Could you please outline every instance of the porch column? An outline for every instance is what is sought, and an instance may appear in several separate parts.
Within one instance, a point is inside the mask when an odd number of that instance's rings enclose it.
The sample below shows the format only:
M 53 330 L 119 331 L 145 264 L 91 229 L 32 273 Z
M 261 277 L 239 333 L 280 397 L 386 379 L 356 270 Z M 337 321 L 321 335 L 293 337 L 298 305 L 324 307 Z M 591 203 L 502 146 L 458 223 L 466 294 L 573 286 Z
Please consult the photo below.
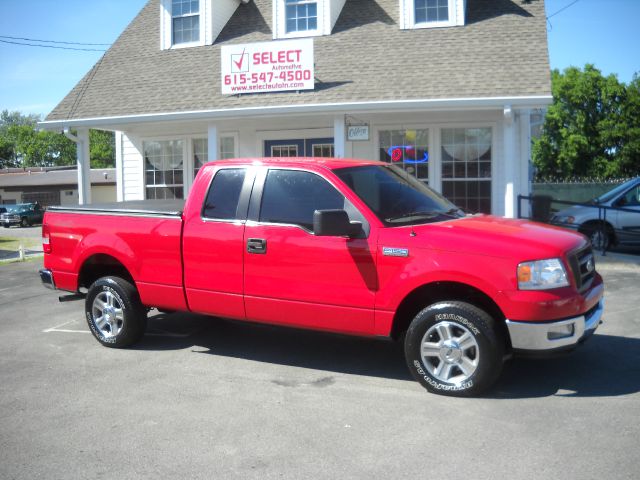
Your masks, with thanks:
M 520 146 L 519 187 L 516 193 L 516 203 L 517 201 L 517 194 L 531 196 L 531 187 L 532 155 L 531 128 L 531 110 L 524 109 L 519 112 L 518 122 L 520 131 L 519 136 Z M 521 201 L 521 211 L 523 216 L 530 217 L 530 202 Z
M 77 152 L 77 166 L 78 184 L 79 204 L 82 205 L 91 203 L 90 161 L 89 138 L 89 129 L 78 129 L 77 134 L 78 141 L 76 146 Z
M 116 183 L 117 201 L 120 202 L 124 201 L 124 175 L 123 144 L 123 133 L 117 130 L 114 135 L 115 135 L 116 157 Z
M 339 158 L 345 158 L 345 146 L 346 132 L 345 119 L 344 115 L 334 116 L 334 157 Z
M 504 172 L 503 176 L 504 182 L 504 216 L 508 218 L 514 218 L 516 213 L 516 203 L 517 199 L 516 194 L 516 171 L 519 160 L 516 137 L 518 132 L 515 123 L 515 113 L 510 106 L 505 106 L 503 120 L 503 152 Z
M 208 161 L 214 161 L 219 159 L 218 156 L 219 149 L 218 146 L 218 129 L 216 124 L 208 124 Z

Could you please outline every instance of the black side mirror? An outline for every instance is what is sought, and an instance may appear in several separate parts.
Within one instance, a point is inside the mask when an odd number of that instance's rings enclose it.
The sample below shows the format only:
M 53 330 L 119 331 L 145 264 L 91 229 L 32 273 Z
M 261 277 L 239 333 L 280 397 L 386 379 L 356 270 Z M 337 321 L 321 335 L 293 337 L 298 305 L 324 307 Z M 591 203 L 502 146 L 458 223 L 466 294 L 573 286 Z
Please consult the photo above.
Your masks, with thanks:
M 316 210 L 314 213 L 314 218 L 313 231 L 316 236 L 337 236 L 356 237 L 362 230 L 362 224 L 359 222 L 350 222 L 347 212 L 343 210 Z

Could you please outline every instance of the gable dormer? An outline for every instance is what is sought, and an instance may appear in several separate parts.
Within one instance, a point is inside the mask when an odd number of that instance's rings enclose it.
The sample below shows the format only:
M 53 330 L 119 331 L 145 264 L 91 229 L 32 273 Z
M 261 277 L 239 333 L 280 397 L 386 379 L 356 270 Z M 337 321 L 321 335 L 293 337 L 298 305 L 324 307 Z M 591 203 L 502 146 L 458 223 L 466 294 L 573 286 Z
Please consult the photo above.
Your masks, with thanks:
M 278 39 L 330 35 L 344 5 L 346 0 L 273 0 L 273 38 Z
M 161 24 L 160 33 L 161 49 L 181 48 L 206 45 L 211 45 L 218 36 L 239 5 L 239 0 L 160 0 L 160 10 Z
M 465 24 L 466 0 L 400 0 L 400 28 L 404 29 L 425 28 L 431 28 L 457 26 L 461 26 Z

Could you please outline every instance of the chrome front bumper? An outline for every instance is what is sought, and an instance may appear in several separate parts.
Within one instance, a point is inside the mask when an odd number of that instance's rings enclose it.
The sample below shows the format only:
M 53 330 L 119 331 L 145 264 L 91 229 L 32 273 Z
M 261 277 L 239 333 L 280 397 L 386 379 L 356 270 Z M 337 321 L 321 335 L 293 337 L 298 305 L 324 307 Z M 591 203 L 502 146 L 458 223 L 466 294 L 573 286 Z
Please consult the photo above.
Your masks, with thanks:
M 604 300 L 601 299 L 597 306 L 586 314 L 581 316 L 559 321 L 541 323 L 529 322 L 522 322 L 506 320 L 506 322 L 514 351 L 535 352 L 543 353 L 545 352 L 573 347 L 593 333 L 602 321 L 604 306 Z
M 53 276 L 53 274 L 50 270 L 46 269 L 40 269 L 39 272 L 41 280 L 44 286 L 47 288 L 55 290 L 56 288 L 55 282 Z

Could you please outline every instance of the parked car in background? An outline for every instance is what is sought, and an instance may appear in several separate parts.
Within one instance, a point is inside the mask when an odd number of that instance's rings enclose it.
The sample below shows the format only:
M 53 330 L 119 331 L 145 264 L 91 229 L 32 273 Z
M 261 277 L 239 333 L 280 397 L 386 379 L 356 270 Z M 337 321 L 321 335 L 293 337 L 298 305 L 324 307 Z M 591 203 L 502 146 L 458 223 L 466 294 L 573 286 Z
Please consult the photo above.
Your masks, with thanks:
M 26 203 L 6 206 L 6 211 L 0 214 L 0 221 L 6 229 L 7 228 L 13 225 L 18 225 L 22 227 L 27 227 L 36 224 L 42 223 L 44 211 L 37 202 L 35 203 Z
M 640 176 L 622 184 L 597 198 L 592 199 L 588 204 L 569 207 L 554 214 L 551 219 L 552 224 L 574 229 L 589 237 L 595 249 L 604 250 L 613 245 L 640 245 Z M 621 208 L 625 210 L 617 210 L 598 207 L 606 207 Z

